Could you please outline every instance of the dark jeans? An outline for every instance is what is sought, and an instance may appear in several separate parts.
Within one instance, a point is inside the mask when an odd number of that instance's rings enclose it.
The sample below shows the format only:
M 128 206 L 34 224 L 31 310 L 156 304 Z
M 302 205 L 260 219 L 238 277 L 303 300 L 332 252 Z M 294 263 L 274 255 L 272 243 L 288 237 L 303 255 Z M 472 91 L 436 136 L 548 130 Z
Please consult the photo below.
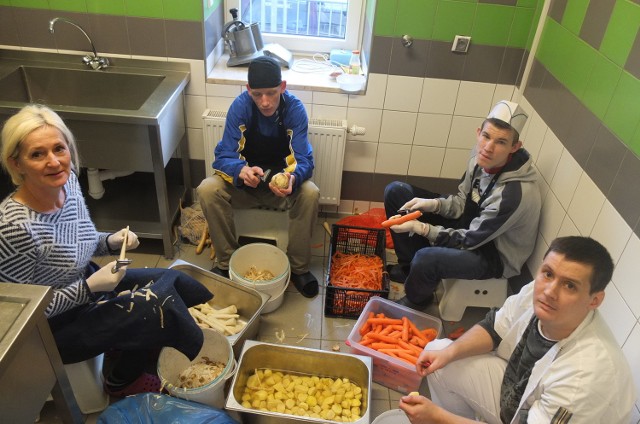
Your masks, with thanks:
M 448 278 L 475 279 L 484 279 L 502 277 L 502 263 L 496 263 L 495 258 L 487 257 L 483 249 L 463 250 L 446 247 L 432 246 L 426 237 L 415 235 L 410 237 L 408 233 L 397 234 L 391 231 L 398 262 L 403 265 L 410 264 L 410 271 L 405 283 L 405 292 L 409 300 L 415 303 L 420 303 L 428 299 L 436 289 L 441 279 Z M 394 216 L 403 205 L 414 197 L 427 198 L 437 198 L 441 195 L 401 182 L 392 182 L 385 188 L 384 201 L 387 216 Z M 447 228 L 458 228 L 457 220 L 448 219 L 436 214 L 426 213 L 419 220 L 432 225 L 438 225 Z

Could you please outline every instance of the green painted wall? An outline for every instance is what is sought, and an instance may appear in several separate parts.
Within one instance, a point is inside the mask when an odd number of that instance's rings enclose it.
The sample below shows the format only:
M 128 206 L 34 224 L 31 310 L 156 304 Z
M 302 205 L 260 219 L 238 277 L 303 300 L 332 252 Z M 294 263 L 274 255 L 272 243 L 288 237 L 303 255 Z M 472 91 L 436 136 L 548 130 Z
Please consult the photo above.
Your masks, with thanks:
M 631 0 L 617 0 L 598 50 L 579 38 L 580 31 L 589 0 L 569 1 L 561 23 L 547 16 L 536 57 L 546 68 L 552 74 L 634 152 L 640 156 L 640 109 L 638 101 L 640 97 L 640 80 L 624 69 L 640 26 L 640 5 Z
M 178 20 L 197 21 L 203 21 L 203 7 L 206 8 L 206 0 L 0 0 L 0 5 L 28 8 L 47 9 L 71 12 L 106 14 Z M 219 0 L 215 0 L 214 6 L 218 4 Z
M 374 30 L 374 35 L 394 37 L 410 34 L 417 39 L 444 41 L 452 41 L 456 35 L 472 36 L 472 43 L 495 46 L 504 46 L 529 49 L 541 13 L 543 0 L 518 0 L 516 6 L 508 6 L 478 2 L 478 0 L 377 0 Z

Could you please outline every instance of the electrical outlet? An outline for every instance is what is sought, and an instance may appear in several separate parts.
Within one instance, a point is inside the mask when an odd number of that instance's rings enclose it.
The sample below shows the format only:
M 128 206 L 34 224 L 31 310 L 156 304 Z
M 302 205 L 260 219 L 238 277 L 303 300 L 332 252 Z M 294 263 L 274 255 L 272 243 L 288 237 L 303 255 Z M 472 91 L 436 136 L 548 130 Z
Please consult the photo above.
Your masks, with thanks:
M 468 50 L 470 44 L 471 38 L 470 36 L 466 36 L 456 35 L 453 42 L 451 51 L 461 53 L 466 53 Z

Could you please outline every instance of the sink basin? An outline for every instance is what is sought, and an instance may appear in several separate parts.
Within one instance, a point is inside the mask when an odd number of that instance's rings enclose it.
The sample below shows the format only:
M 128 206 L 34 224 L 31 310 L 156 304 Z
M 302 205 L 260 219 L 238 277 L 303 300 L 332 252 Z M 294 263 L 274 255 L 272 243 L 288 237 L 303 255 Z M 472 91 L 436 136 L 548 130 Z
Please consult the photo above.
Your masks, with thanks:
M 149 75 L 79 70 L 62 68 L 48 68 L 28 66 L 20 66 L 0 80 L 0 101 L 32 103 L 40 103 L 52 105 L 128 110 L 138 110 L 162 82 L 166 76 L 160 75 Z

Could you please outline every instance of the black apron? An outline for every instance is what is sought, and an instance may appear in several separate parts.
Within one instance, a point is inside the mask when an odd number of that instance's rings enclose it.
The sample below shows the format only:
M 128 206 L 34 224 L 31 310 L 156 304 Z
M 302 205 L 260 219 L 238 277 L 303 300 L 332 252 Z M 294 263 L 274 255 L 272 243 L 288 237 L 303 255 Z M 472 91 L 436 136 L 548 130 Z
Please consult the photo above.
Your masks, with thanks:
M 274 136 L 267 136 L 261 133 L 259 129 L 258 120 L 261 113 L 254 102 L 252 105 L 252 116 L 250 125 L 244 134 L 245 142 L 243 149 L 241 153 L 247 161 L 248 166 L 258 166 L 266 172 L 269 168 L 272 171 L 265 182 L 268 183 L 273 176 L 278 173 L 283 171 L 287 166 L 286 159 L 291 153 L 290 141 L 284 123 L 285 103 L 282 94 L 277 112 L 278 135 Z

